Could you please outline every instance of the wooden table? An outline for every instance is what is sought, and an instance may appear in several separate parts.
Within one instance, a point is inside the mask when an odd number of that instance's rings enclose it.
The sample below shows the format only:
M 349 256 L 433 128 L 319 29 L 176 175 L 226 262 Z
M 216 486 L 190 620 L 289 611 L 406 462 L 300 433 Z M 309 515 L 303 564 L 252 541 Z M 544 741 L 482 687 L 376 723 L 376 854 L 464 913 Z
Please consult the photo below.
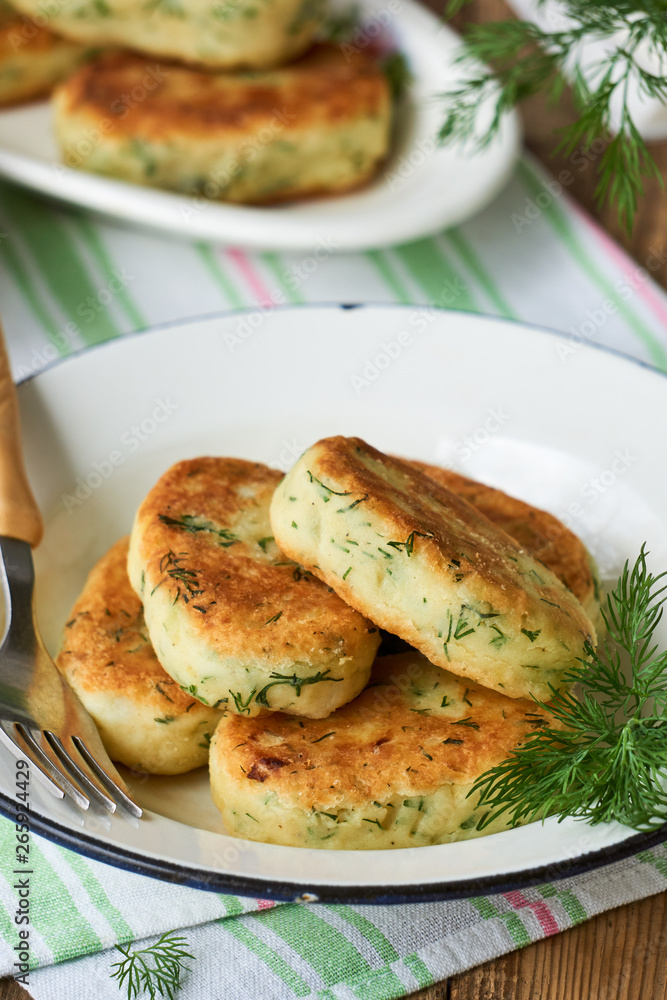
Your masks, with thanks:
M 409 1000 L 595 1000 L 667 1000 L 667 894 L 661 894 L 634 904 L 610 911 L 578 927 L 494 961 L 411 996 Z M 663 192 L 656 180 L 650 182 L 631 236 L 620 230 L 613 208 L 598 208 L 595 203 L 595 176 L 593 168 L 572 171 L 574 179 L 569 191 L 642 265 L 653 251 L 664 249 L 667 226 L 667 190 Z M 528 146 L 549 169 L 556 173 L 571 166 L 567 157 L 550 155 L 555 143 L 552 131 L 572 119 L 573 111 L 566 98 L 558 109 L 547 108 L 542 100 L 534 98 L 521 109 Z M 460 28 L 468 21 L 492 20 L 511 15 L 504 0 L 475 0 L 456 18 L 455 27 Z M 0 980 L 0 1000 L 26 1000 L 30 995 L 13 980 Z M 667 178 L 667 141 L 651 146 L 663 174 Z M 667 289 L 667 255 L 659 256 L 666 261 L 653 276 Z M 443 0 L 431 0 L 430 5 L 441 11 Z

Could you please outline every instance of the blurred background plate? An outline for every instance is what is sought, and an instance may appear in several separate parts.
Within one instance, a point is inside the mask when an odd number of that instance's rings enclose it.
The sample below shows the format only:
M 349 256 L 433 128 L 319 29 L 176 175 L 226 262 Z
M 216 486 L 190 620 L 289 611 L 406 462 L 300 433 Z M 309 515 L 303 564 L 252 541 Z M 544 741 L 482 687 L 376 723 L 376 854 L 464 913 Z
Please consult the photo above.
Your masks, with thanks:
M 238 456 L 286 469 L 317 438 L 333 434 L 359 435 L 383 450 L 452 466 L 561 516 L 589 546 L 608 583 L 647 541 L 653 570 L 667 566 L 667 465 L 655 459 L 664 453 L 665 374 L 606 350 L 580 344 L 562 360 L 563 336 L 519 324 L 470 314 L 408 306 L 310 307 L 277 309 L 261 317 L 243 312 L 190 321 L 113 341 L 57 364 L 19 387 L 28 470 L 45 519 L 46 535 L 36 554 L 39 620 L 51 652 L 56 652 L 71 607 L 91 567 L 117 537 L 129 531 L 137 505 L 156 480 L 174 461 L 203 454 Z M 81 813 L 31 783 L 32 830 L 98 860 L 164 879 L 207 889 L 287 900 L 310 894 L 324 900 L 389 902 L 464 897 L 542 882 L 608 863 L 667 838 L 667 827 L 642 836 L 617 824 L 590 826 L 580 821 L 546 822 L 455 844 L 394 851 L 320 851 L 248 842 L 227 837 L 210 797 L 206 769 L 175 778 L 130 779 L 135 795 L 148 812 L 141 822 Z M 12 816 L 14 787 L 12 760 L 0 746 L 0 812 Z M 657 641 L 667 645 L 667 620 L 661 624 Z
M 322 245 L 337 251 L 361 250 L 414 240 L 457 224 L 483 208 L 505 184 L 513 169 L 519 150 L 520 130 L 516 113 L 507 117 L 498 136 L 482 152 L 474 153 L 458 147 L 439 149 L 435 140 L 444 116 L 439 94 L 455 85 L 461 71 L 453 62 L 462 45 L 459 38 L 433 14 L 412 0 L 398 0 L 380 9 L 373 0 L 364 0 L 359 4 L 360 22 L 366 25 L 365 42 L 398 48 L 406 56 L 414 79 L 399 108 L 391 154 L 375 179 L 361 190 L 346 195 L 261 208 L 212 202 L 122 182 L 62 166 L 54 136 L 50 103 L 41 102 L 0 112 L 0 176 L 61 201 L 84 208 L 104 217 L 188 239 L 214 240 L 251 249 L 309 251 Z

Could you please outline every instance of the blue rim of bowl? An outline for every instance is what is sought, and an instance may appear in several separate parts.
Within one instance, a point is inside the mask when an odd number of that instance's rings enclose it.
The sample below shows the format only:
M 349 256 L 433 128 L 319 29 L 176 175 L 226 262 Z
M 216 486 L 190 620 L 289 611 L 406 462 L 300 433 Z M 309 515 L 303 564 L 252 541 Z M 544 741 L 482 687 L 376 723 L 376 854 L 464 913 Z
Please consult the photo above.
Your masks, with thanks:
M 667 823 L 649 831 L 637 833 L 616 844 L 568 859 L 521 871 L 453 882 L 408 884 L 394 890 L 391 886 L 360 885 L 348 886 L 269 880 L 220 871 L 206 871 L 166 859 L 147 856 L 117 845 L 106 843 L 41 816 L 31 815 L 31 830 L 61 846 L 93 859 L 130 872 L 202 890 L 263 898 L 284 902 L 311 902 L 383 905 L 457 900 L 483 894 L 494 895 L 579 875 L 626 859 L 667 841 Z M 405 311 L 416 308 L 432 310 L 452 318 L 459 316 L 474 316 L 488 322 L 512 326 L 568 341 L 575 340 L 585 348 L 593 349 L 631 363 L 666 379 L 667 373 L 642 360 L 612 348 L 539 325 L 480 314 L 425 305 L 374 302 L 354 303 L 333 302 L 278 306 L 266 311 L 251 307 L 239 310 L 229 310 L 167 322 L 80 349 L 53 362 L 21 380 L 20 386 L 44 373 L 96 350 L 108 349 L 131 338 L 160 333 L 190 324 L 203 323 L 259 311 L 274 312 L 325 310 L 390 309 Z M 11 820 L 22 805 L 0 791 L 0 814 Z
M 406 884 L 395 890 L 390 886 L 362 885 L 352 886 L 262 879 L 221 871 L 205 871 L 170 860 L 147 856 L 117 845 L 108 844 L 63 826 L 58 822 L 31 815 L 31 832 L 41 835 L 58 845 L 96 861 L 133 873 L 201 890 L 285 902 L 317 902 L 334 904 L 385 905 L 450 901 L 478 896 L 499 894 L 576 876 L 626 859 L 667 841 L 667 823 L 649 833 L 638 833 L 615 845 L 602 848 L 578 857 L 505 875 L 484 876 L 455 882 Z M 0 792 L 0 814 L 13 821 L 17 809 L 25 807 Z
M 124 333 L 104 341 L 80 347 L 68 354 L 54 359 L 19 380 L 16 386 L 21 386 L 52 370 L 92 352 L 112 349 L 115 345 L 139 338 L 162 333 L 183 326 L 257 313 L 266 314 L 320 310 L 330 311 L 337 310 L 345 312 L 363 309 L 386 309 L 407 312 L 414 309 L 442 314 L 451 317 L 475 317 L 486 322 L 530 330 L 592 350 L 615 357 L 667 379 L 667 370 L 663 370 L 650 363 L 618 349 L 592 341 L 585 337 L 557 330 L 541 324 L 470 311 L 453 309 L 422 303 L 396 303 L 370 300 L 363 302 L 349 302 L 329 301 L 314 303 L 294 303 L 264 307 L 255 305 L 237 309 L 221 310 L 167 321 Z

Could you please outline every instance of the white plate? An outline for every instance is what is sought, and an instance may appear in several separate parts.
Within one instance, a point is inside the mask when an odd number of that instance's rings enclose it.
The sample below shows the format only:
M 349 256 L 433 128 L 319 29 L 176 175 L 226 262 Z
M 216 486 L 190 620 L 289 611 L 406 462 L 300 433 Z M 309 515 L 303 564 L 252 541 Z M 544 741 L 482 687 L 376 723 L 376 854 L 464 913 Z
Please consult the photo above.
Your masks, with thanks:
M 654 568 L 667 565 L 667 466 L 661 461 L 667 393 L 665 375 L 617 355 L 579 344 L 573 352 L 561 336 L 500 320 L 417 307 L 309 307 L 276 310 L 251 327 L 252 314 L 238 313 L 178 324 L 115 341 L 58 364 L 19 389 L 30 475 L 46 520 L 46 538 L 37 552 L 38 606 L 46 641 L 55 652 L 66 617 L 90 567 L 116 538 L 129 530 L 136 505 L 162 472 L 175 460 L 207 453 L 245 457 L 284 467 L 317 438 L 336 433 L 361 435 L 380 448 L 432 461 L 448 462 L 568 519 L 589 545 L 608 579 L 648 541 Z M 580 821 L 546 822 L 458 844 L 387 852 L 345 852 L 278 847 L 227 838 L 209 796 L 206 771 L 177 778 L 153 778 L 133 788 L 148 813 L 141 822 L 87 816 L 31 786 L 33 829 L 70 847 L 119 866 L 199 887 L 287 899 L 310 893 L 324 900 L 392 901 L 463 896 L 542 881 L 609 862 L 667 837 L 667 829 L 639 837 L 620 825 L 590 827 Z M 14 783 L 12 758 L 0 747 L 0 810 L 11 814 Z
M 393 0 L 383 8 L 374 0 L 361 0 L 359 7 L 367 30 L 360 42 L 376 42 L 379 28 L 387 41 L 405 53 L 415 78 L 400 112 L 390 158 L 378 177 L 364 189 L 344 196 L 264 208 L 238 206 L 176 195 L 66 168 L 60 162 L 54 135 L 50 105 L 46 102 L 0 112 L 0 175 L 41 193 L 90 210 L 107 217 L 193 239 L 213 240 L 254 249 L 311 250 L 322 245 L 334 251 L 360 250 L 408 241 L 452 227 L 484 207 L 504 185 L 513 168 L 520 147 L 517 115 L 507 117 L 499 135 L 482 153 L 471 154 L 459 148 L 438 149 L 434 141 L 443 118 L 442 102 L 433 98 L 455 84 L 461 70 L 452 64 L 461 44 L 460 39 L 431 13 L 411 0 Z

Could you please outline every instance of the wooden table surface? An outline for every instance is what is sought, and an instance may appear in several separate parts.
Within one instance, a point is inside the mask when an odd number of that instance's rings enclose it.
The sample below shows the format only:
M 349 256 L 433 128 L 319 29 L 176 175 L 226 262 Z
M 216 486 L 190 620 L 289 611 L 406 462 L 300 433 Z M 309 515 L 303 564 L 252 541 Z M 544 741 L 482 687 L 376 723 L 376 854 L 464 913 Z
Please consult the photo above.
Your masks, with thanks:
M 410 996 L 409 1000 L 585 1000 L 667 1000 L 667 893 L 602 914 L 578 927 L 494 961 Z M 613 208 L 595 206 L 595 174 L 593 168 L 574 169 L 570 158 L 551 155 L 555 141 L 552 131 L 571 120 L 574 113 L 566 97 L 559 108 L 547 108 L 540 98 L 531 99 L 521 109 L 528 148 L 554 173 L 569 168 L 574 178 L 568 191 L 643 265 L 653 251 L 663 251 L 667 229 L 667 190 L 662 191 L 657 181 L 650 181 L 631 236 L 620 229 Z M 474 0 L 453 22 L 458 29 L 468 21 L 493 20 L 511 15 L 504 0 Z M 0 1000 L 26 1000 L 30 995 L 11 979 L 0 980 Z M 667 179 L 667 141 L 650 146 L 663 175 Z M 652 275 L 667 289 L 667 258 L 663 253 L 664 265 Z M 430 5 L 441 11 L 443 0 L 431 0 Z

